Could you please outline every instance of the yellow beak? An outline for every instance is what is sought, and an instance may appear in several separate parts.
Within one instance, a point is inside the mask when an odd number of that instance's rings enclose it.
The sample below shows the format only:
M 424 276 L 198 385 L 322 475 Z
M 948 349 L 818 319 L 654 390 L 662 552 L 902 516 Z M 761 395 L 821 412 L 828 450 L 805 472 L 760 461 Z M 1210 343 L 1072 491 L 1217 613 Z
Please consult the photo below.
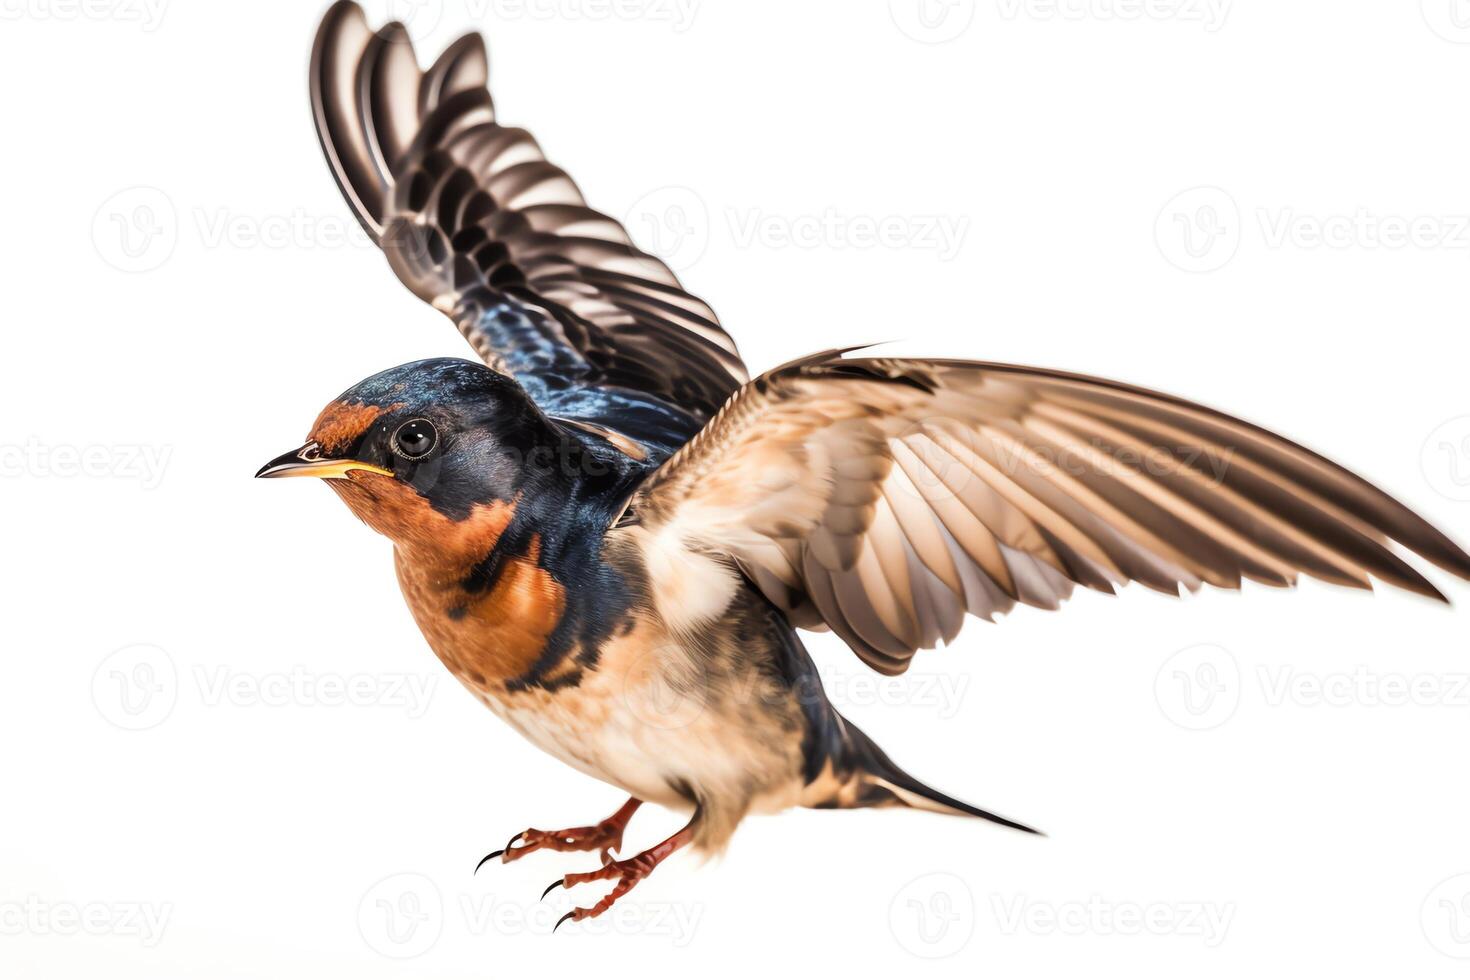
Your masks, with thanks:
M 389 476 L 395 475 L 389 469 L 351 459 L 331 459 L 322 456 L 320 447 L 315 443 L 308 444 L 274 459 L 261 468 L 256 474 L 256 478 L 310 477 L 329 479 L 343 479 L 350 471 L 359 470 Z

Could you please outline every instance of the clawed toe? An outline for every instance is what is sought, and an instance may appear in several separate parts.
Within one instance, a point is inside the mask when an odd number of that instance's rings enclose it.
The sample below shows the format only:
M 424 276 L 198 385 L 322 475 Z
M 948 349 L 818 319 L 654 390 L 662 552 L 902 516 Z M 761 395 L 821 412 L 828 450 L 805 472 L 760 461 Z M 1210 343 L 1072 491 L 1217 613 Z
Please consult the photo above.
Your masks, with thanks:
M 489 853 L 476 865 L 475 874 L 490 860 L 498 858 L 505 864 L 542 849 L 558 851 L 599 851 L 605 866 L 612 862 L 614 852 L 620 848 L 624 831 L 633 814 L 641 804 L 640 800 L 631 797 L 616 813 L 598 824 L 548 832 L 530 828 L 513 836 L 503 848 Z
M 616 880 L 616 884 L 602 899 L 592 906 L 574 908 L 561 917 L 553 928 L 553 933 L 567 920 L 579 921 L 599 916 L 648 875 L 667 857 L 692 838 L 688 827 L 651 849 L 626 859 L 607 862 L 596 871 L 568 874 L 552 882 L 542 893 L 543 900 L 558 886 L 569 889 L 577 885 L 600 880 Z
M 577 921 L 598 916 L 608 909 L 624 894 L 646 876 L 652 866 L 634 862 L 635 860 L 608 863 L 595 872 L 569 874 L 552 882 L 541 894 L 542 901 L 557 887 L 571 888 L 576 885 L 596 880 L 616 878 L 617 883 L 608 895 L 591 907 L 580 907 L 574 908 L 562 916 L 553 928 L 553 933 L 564 923 L 569 920 Z
M 491 852 L 483 857 L 476 866 L 472 874 L 476 874 L 486 863 L 497 857 L 502 858 L 502 862 L 506 863 L 523 855 L 514 846 L 516 842 L 530 834 L 540 833 L 532 829 L 513 835 L 503 848 Z
M 553 933 L 567 920 L 579 921 L 601 915 L 648 874 L 657 862 L 641 860 L 645 855 L 624 861 L 613 862 L 594 872 L 569 874 L 551 883 L 542 894 L 543 901 L 557 886 L 568 888 L 591 881 L 607 879 L 617 879 L 617 883 L 609 893 L 592 906 L 574 908 L 561 917 L 553 928 Z
M 505 864 L 542 849 L 557 851 L 582 851 L 599 850 L 604 856 L 604 864 L 608 860 L 607 856 L 621 844 L 621 829 L 601 824 L 596 826 L 549 832 L 531 828 L 514 835 L 503 848 L 491 852 L 481 859 L 475 869 L 475 874 L 489 861 L 498 858 Z
M 529 828 L 513 836 L 504 847 L 486 854 L 475 867 L 475 874 L 487 863 L 498 857 L 505 864 L 541 849 L 560 851 L 598 851 L 603 867 L 591 872 L 568 874 L 554 881 L 540 895 L 543 900 L 558 887 L 568 888 L 595 880 L 616 880 L 613 889 L 593 906 L 575 908 L 560 917 L 553 928 L 553 934 L 564 922 L 596 917 L 604 912 L 645 877 L 667 856 L 692 839 L 691 829 L 687 827 L 651 849 L 619 861 L 614 854 L 621 846 L 624 831 L 633 812 L 641 805 L 639 799 L 631 798 L 613 816 L 596 825 L 549 832 Z

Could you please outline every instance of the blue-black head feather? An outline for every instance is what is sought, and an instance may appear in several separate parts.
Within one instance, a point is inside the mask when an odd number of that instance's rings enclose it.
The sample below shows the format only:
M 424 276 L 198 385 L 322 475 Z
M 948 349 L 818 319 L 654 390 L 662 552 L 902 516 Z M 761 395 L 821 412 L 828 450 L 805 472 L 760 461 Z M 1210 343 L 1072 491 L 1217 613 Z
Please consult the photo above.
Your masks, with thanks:
M 601 438 L 547 416 L 516 380 L 475 362 L 453 358 L 435 358 L 408 363 L 376 374 L 352 386 L 337 399 L 336 406 L 368 408 L 372 420 L 347 444 L 331 453 L 387 469 L 451 519 L 462 520 L 477 503 L 533 497 L 552 507 L 559 501 L 590 513 L 619 506 L 652 463 L 633 460 Z M 402 432 L 412 423 L 418 435 L 427 423 L 434 435 L 432 449 L 419 456 L 403 452 Z

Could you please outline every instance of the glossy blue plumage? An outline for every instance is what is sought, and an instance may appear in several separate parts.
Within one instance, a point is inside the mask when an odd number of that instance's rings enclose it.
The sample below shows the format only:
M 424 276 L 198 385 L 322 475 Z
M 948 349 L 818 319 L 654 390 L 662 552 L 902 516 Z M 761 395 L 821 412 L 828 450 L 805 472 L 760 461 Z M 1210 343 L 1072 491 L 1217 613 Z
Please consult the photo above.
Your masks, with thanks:
M 554 319 L 540 312 L 508 301 L 489 306 L 481 316 L 477 326 L 501 357 L 501 361 L 540 409 L 553 417 L 598 425 L 615 430 L 644 445 L 653 459 L 662 460 L 691 438 L 703 425 L 701 418 L 648 391 L 608 383 L 581 352 L 561 338 L 562 328 Z

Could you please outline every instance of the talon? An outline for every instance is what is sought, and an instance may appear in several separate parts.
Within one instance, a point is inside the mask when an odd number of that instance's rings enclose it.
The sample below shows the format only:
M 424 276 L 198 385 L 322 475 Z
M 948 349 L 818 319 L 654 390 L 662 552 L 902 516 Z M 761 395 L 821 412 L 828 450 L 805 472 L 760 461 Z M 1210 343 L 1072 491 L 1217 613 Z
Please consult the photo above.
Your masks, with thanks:
M 511 851 L 514 844 L 525 836 L 525 830 L 512 836 L 504 847 L 499 853 L 505 853 Z
M 540 900 L 544 900 L 551 891 L 556 888 L 564 885 L 564 879 L 559 878 L 551 883 L 542 893 Z
M 562 924 L 570 919 L 573 919 L 576 915 L 577 910 L 574 909 L 561 917 L 553 927 L 552 934 L 554 934 L 560 926 Z
M 497 857 L 505 853 L 505 849 L 501 849 L 492 852 L 486 855 L 476 866 L 472 875 L 477 874 L 483 865 L 492 859 Z

